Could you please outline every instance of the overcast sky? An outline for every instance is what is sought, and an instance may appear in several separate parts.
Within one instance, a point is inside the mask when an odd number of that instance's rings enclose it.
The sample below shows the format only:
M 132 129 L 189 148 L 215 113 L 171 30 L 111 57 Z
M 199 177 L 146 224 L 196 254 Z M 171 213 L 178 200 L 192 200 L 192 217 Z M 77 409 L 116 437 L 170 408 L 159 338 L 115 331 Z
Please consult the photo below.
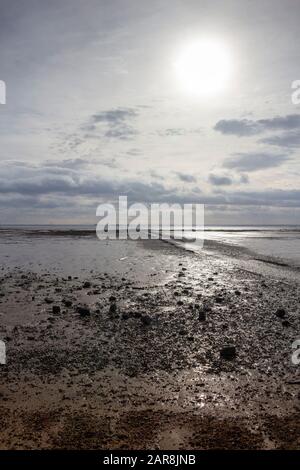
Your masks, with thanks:
M 1 153 L 0 158 L 0 223 L 94 223 L 97 204 L 103 201 L 112 201 L 119 195 L 127 194 L 133 202 L 190 202 L 206 204 L 206 224 L 254 224 L 299 223 L 300 191 L 299 187 L 300 107 L 291 102 L 291 83 L 300 78 L 300 2 L 292 0 L 151 0 L 0 0 L 0 77 L 7 85 L 7 104 L 0 106 Z M 186 92 L 180 85 L 174 69 L 174 62 L 185 45 L 206 37 L 218 39 L 230 53 L 232 64 L 232 77 L 223 92 L 206 96 Z

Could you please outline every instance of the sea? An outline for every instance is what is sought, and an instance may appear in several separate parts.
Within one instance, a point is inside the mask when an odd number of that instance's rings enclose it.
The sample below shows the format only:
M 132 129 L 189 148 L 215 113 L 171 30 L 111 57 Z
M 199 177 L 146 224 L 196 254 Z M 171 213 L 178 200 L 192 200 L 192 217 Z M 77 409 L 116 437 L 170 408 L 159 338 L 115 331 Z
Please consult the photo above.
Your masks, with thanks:
M 13 268 L 42 270 L 48 269 L 60 271 L 77 271 L 82 268 L 90 269 L 99 268 L 99 258 L 105 271 L 116 270 L 121 262 L 129 265 L 133 259 L 142 259 L 147 256 L 146 243 L 126 243 L 126 240 L 99 240 L 95 235 L 95 226 L 89 225 L 0 225 L 0 269 L 5 270 Z M 237 226 L 207 226 L 203 229 L 184 233 L 185 240 L 177 240 L 178 245 L 197 251 L 221 247 L 233 248 L 236 253 L 240 250 L 251 254 L 253 258 L 270 259 L 276 263 L 300 269 L 300 225 L 254 226 Z

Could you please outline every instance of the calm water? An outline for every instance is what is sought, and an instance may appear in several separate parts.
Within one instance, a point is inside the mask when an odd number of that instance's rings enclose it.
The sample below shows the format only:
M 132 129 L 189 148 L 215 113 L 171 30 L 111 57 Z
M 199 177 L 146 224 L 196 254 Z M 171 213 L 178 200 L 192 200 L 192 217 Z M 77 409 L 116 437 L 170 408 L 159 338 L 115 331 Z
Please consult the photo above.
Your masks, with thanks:
M 204 239 L 204 248 L 205 246 L 205 240 L 211 240 L 220 243 L 233 246 L 246 248 L 252 251 L 258 255 L 267 256 L 285 262 L 294 266 L 300 266 L 300 226 L 230 226 L 206 227 L 205 233 L 198 233 L 196 237 L 200 239 L 195 242 L 196 247 L 198 243 L 201 248 Z M 194 236 L 191 232 L 189 236 Z
M 103 271 L 118 271 L 126 265 L 127 269 L 134 270 L 134 265 L 151 256 L 142 244 L 131 241 L 99 241 L 95 236 L 94 228 L 90 226 L 19 226 L 10 227 L 0 226 L 0 266 L 10 268 L 10 267 L 50 269 L 59 272 L 78 272 L 82 269 L 92 269 L 101 267 Z M 196 232 L 197 241 L 193 244 L 193 249 L 201 249 L 204 240 L 211 240 L 222 244 L 249 249 L 257 255 L 267 256 L 294 266 L 300 267 L 300 226 L 214 226 L 208 226 L 204 232 Z M 196 236 L 194 231 L 186 234 L 187 238 Z M 56 235 L 61 231 L 67 231 L 61 236 Z M 76 236 L 69 231 L 78 231 Z M 90 231 L 90 233 L 81 234 L 85 230 Z

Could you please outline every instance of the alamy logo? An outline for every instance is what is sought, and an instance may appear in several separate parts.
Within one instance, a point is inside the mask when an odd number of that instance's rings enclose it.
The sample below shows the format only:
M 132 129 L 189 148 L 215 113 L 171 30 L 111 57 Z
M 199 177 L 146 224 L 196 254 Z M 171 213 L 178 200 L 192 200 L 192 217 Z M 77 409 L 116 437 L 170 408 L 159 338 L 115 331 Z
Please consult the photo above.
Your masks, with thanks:
M 0 340 L 0 364 L 2 365 L 6 364 L 6 346 L 4 342 Z
M 297 105 L 299 105 L 300 103 L 300 80 L 296 80 L 292 82 L 291 88 L 296 91 L 292 92 L 291 98 L 292 104 Z
M 181 204 L 153 203 L 146 204 L 140 203 L 134 203 L 128 206 L 127 196 L 119 196 L 118 204 L 100 204 L 97 209 L 96 215 L 101 218 L 97 225 L 96 231 L 97 235 L 100 240 L 111 239 L 130 239 L 134 240 L 141 239 L 185 239 L 188 232 L 193 241 L 196 237 L 196 232 L 203 232 L 204 228 L 204 205 L 200 204 Z
M 291 359 L 293 364 L 295 365 L 299 365 L 300 363 L 300 339 L 296 339 L 292 344 L 292 349 L 295 350 L 292 355 L 292 357 Z
M 0 104 L 6 104 L 6 85 L 4 81 L 0 80 Z

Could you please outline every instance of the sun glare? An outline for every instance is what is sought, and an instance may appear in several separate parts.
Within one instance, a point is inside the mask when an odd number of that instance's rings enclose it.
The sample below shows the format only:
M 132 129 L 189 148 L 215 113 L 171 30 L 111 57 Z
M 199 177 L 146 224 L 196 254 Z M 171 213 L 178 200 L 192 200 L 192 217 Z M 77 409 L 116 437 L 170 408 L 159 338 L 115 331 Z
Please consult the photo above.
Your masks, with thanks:
M 182 48 L 177 57 L 175 64 L 176 73 L 181 85 L 187 92 L 200 95 L 208 95 L 220 92 L 228 85 L 232 72 L 232 63 L 230 54 L 227 48 L 221 41 L 207 40 L 196 41 Z

